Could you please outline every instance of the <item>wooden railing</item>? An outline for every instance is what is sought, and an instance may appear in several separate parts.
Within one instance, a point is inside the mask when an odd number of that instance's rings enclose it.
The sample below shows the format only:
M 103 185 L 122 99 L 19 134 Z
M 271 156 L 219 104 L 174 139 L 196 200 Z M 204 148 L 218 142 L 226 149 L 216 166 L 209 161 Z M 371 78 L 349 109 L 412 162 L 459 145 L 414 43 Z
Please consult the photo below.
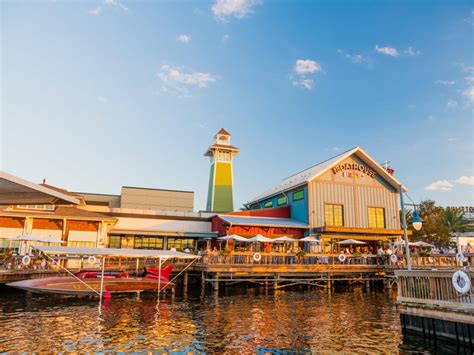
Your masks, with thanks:
M 398 256 L 398 260 L 394 262 L 387 256 L 379 256 L 371 254 L 355 255 L 345 254 L 345 261 L 339 261 L 339 254 L 324 254 L 320 253 L 314 254 L 307 253 L 299 257 L 294 253 L 260 253 L 261 259 L 257 261 L 254 257 L 255 252 L 221 252 L 214 251 L 203 253 L 199 265 L 287 265 L 298 264 L 302 265 L 307 264 L 333 264 L 356 265 L 384 265 L 388 268 L 395 269 L 401 269 L 406 267 L 406 262 L 404 256 Z M 463 265 L 456 260 L 456 254 L 438 254 L 430 256 L 420 256 L 416 254 L 411 254 L 411 265 L 413 269 L 423 268 L 454 268 Z M 471 258 L 474 262 L 474 254 L 466 254 L 466 259 Z
M 474 274 L 471 270 L 464 269 L 463 271 L 470 277 L 471 283 L 471 287 L 469 291 L 464 294 L 457 292 L 452 283 L 452 276 L 456 270 L 414 270 L 410 271 L 404 270 L 396 270 L 395 274 L 397 278 L 398 290 L 397 301 L 408 303 L 420 303 L 430 305 L 434 305 L 454 307 L 460 307 L 474 310 Z

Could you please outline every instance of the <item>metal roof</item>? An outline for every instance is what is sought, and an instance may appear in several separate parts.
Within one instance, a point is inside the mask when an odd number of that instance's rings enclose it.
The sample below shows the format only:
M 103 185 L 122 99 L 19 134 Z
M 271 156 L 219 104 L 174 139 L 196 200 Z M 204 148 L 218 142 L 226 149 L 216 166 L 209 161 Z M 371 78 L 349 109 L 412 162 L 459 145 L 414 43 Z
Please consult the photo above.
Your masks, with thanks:
M 122 257 L 145 258 L 169 258 L 192 259 L 200 258 L 199 256 L 191 254 L 168 250 L 158 250 L 136 249 L 125 249 L 103 248 L 88 248 L 72 247 L 50 246 L 34 246 L 32 247 L 47 254 L 57 255 L 84 256 L 107 256 Z
M 295 228 L 310 228 L 307 224 L 293 219 L 287 218 L 260 217 L 251 216 L 219 215 L 219 218 L 228 223 L 234 225 L 257 226 L 273 227 L 288 228 L 288 227 Z
M 0 172 L 0 204 L 3 205 L 28 204 L 44 204 L 53 203 L 80 204 L 80 200 L 68 193 L 64 193 L 53 188 L 38 184 L 33 183 L 1 171 Z
M 390 174 L 379 164 L 374 160 L 364 151 L 360 147 L 356 147 L 349 150 L 311 167 L 295 174 L 282 180 L 248 202 L 250 204 L 281 193 L 303 185 L 316 178 L 340 162 L 354 154 L 357 154 L 360 158 L 366 162 L 368 162 L 371 167 L 394 187 L 398 190 L 400 182 Z M 405 186 L 404 189 L 406 191 Z

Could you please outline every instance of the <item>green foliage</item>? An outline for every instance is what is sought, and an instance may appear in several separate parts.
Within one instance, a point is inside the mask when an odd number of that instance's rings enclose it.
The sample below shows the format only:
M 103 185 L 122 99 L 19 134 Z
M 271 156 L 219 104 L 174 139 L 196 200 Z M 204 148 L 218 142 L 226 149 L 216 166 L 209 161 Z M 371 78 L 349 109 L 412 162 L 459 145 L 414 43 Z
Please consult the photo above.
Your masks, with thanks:
M 434 200 L 425 200 L 420 203 L 419 210 L 421 218 L 425 221 L 421 230 L 419 231 L 413 230 L 412 240 L 417 241 L 423 241 L 441 247 L 448 247 L 453 245 L 450 233 L 452 230 L 445 223 L 446 219 L 445 208 L 438 206 L 437 207 Z M 406 218 L 409 222 L 410 219 Z
M 469 226 L 470 222 L 464 217 L 464 213 L 458 209 L 452 208 L 446 208 L 442 217 L 441 222 L 444 226 L 448 228 L 450 232 L 465 232 L 469 230 Z

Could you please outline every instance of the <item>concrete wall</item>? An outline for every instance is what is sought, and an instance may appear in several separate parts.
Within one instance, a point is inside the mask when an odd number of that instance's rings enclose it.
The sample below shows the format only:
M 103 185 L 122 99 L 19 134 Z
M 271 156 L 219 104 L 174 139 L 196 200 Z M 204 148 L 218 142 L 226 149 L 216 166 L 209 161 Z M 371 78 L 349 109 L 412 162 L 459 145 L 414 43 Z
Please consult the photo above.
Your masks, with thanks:
M 194 205 L 194 192 L 150 189 L 129 187 L 122 187 L 121 202 L 121 208 L 136 209 L 142 209 L 182 211 L 193 211 Z

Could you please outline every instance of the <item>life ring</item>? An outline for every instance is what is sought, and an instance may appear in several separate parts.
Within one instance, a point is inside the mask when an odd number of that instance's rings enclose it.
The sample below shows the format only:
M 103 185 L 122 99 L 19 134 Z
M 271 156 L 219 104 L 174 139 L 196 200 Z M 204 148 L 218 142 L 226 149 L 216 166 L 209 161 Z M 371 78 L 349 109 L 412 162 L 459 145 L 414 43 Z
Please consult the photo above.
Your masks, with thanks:
M 346 256 L 343 254 L 339 254 L 338 259 L 339 261 L 343 263 L 346 259 Z
M 29 255 L 25 255 L 21 260 L 23 265 L 27 266 L 28 265 L 29 265 L 31 261 L 31 257 Z
M 459 252 L 456 255 L 456 260 L 460 262 L 464 262 L 465 259 L 463 253 Z
M 95 256 L 89 256 L 88 259 L 88 263 L 92 265 L 96 263 L 97 260 Z
M 471 281 L 469 277 L 464 271 L 458 270 L 453 274 L 452 279 L 452 283 L 457 292 L 463 294 L 468 293 L 471 288 Z
M 396 254 L 392 254 L 390 257 L 390 260 L 393 261 L 391 262 L 395 264 L 398 260 L 398 258 Z
M 262 259 L 262 255 L 258 252 L 257 252 L 253 254 L 253 260 L 257 262 L 258 262 Z

